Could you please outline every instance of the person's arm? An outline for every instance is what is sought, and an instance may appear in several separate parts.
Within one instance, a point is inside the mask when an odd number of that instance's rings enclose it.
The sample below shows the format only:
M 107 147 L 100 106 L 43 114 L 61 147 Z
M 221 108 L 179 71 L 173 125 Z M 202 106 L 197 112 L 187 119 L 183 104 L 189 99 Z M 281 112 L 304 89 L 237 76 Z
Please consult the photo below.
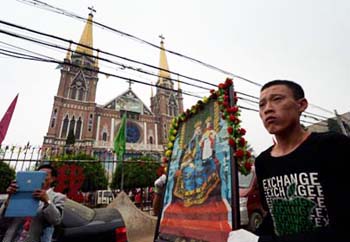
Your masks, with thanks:
M 264 192 L 263 189 L 262 179 L 258 178 L 262 177 L 264 172 L 262 167 L 261 167 L 260 163 L 264 162 L 259 159 L 259 157 L 258 157 L 255 162 L 255 171 L 257 179 L 260 200 L 263 208 L 266 212 L 266 214 L 263 219 L 262 223 L 260 225 L 257 229 L 256 234 L 259 236 L 265 235 L 266 236 L 270 236 L 274 235 L 274 228 L 272 218 L 267 205 Z
M 8 195 L 7 199 L 4 201 L 0 208 L 0 217 L 1 219 L 4 215 L 6 209 L 8 205 L 11 195 L 17 192 L 18 186 L 16 182 L 16 180 L 13 180 L 10 184 L 8 188 L 7 187 L 6 191 Z
M 47 222 L 52 225 L 57 225 L 62 222 L 63 217 L 64 201 L 65 203 L 66 197 L 66 196 L 60 193 L 54 193 L 51 199 L 49 197 L 46 191 L 44 190 L 36 190 L 33 194 L 33 196 L 37 198 L 43 202 L 44 204 L 42 211 L 42 214 Z
M 63 217 L 64 205 L 66 198 L 66 196 L 60 193 L 56 193 L 53 197 L 52 202 L 50 199 L 48 203 L 44 205 L 43 214 L 45 218 L 47 221 L 48 222 L 53 225 L 57 225 L 62 222 Z
M 154 183 L 155 187 L 162 188 L 164 185 L 166 181 L 166 175 L 164 174 L 158 178 Z

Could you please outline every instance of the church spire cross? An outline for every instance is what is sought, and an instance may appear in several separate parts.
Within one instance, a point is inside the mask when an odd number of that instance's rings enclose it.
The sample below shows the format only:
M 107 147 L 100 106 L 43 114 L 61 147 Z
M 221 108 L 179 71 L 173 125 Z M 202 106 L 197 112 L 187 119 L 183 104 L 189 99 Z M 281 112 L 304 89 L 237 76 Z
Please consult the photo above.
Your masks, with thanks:
M 165 38 L 161 33 L 158 37 L 160 38 L 162 43 L 163 43 L 163 41 Z
M 129 90 L 131 90 L 131 85 L 134 83 L 130 80 L 126 81 L 129 83 Z
M 93 15 L 93 13 L 96 13 L 96 11 L 93 6 L 89 7 L 88 6 L 88 10 L 90 10 L 90 14 Z

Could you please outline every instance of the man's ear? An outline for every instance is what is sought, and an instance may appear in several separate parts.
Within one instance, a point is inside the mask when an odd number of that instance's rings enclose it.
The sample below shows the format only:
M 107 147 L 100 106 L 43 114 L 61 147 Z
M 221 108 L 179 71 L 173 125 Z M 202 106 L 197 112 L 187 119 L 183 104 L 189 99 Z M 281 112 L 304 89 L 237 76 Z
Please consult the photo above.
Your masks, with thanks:
M 308 102 L 306 98 L 302 98 L 298 100 L 299 110 L 300 113 L 304 112 L 307 108 L 308 106 Z

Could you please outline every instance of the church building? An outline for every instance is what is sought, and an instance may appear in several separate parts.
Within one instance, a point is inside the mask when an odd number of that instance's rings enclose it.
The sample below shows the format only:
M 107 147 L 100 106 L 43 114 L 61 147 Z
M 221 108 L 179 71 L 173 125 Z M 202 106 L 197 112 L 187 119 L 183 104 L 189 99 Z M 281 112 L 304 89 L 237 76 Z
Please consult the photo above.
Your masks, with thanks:
M 156 82 L 156 93 L 150 97 L 150 107 L 147 107 L 132 89 L 130 83 L 128 89 L 105 104 L 96 104 L 96 92 L 99 80 L 98 75 L 99 68 L 98 55 L 93 49 L 93 16 L 90 12 L 78 45 L 75 50 L 69 49 L 61 67 L 61 75 L 56 96 L 55 96 L 47 133 L 44 137 L 43 148 L 54 152 L 61 153 L 65 147 L 68 134 L 74 135 L 75 139 L 74 148 L 95 155 L 107 155 L 110 160 L 113 156 L 114 139 L 118 131 L 123 114 L 127 113 L 127 131 L 125 159 L 147 155 L 158 157 L 162 155 L 168 140 L 168 131 L 172 118 L 183 112 L 183 98 L 179 83 L 176 91 L 170 75 L 163 39 L 160 43 L 160 51 L 159 74 L 157 80 L 149 80 L 150 83 Z

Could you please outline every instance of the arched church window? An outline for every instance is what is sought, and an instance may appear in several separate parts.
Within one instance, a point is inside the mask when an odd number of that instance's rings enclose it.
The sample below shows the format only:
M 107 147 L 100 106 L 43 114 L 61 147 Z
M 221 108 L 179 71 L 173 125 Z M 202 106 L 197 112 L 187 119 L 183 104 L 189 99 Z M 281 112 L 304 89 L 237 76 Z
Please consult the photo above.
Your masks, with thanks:
M 82 126 L 82 121 L 80 116 L 77 122 L 76 129 L 75 137 L 76 139 L 80 139 L 81 130 Z
M 66 115 L 65 119 L 63 121 L 61 134 L 61 138 L 66 138 L 67 134 L 69 119 L 68 120 L 68 115 Z
M 164 137 L 165 141 L 166 140 L 168 136 L 166 135 L 168 134 L 167 125 L 165 124 L 163 125 L 164 129 L 164 133 L 163 131 Z
M 55 125 L 57 114 L 57 109 L 54 109 L 52 116 L 51 123 L 51 127 L 52 129 Z
M 71 98 L 72 99 L 76 99 L 77 88 L 75 87 L 72 88 L 70 99 Z
M 92 131 L 93 123 L 93 114 L 90 114 L 88 122 L 88 131 L 91 132 Z
M 84 90 L 81 88 L 78 90 L 78 100 L 83 101 Z
M 102 136 L 102 140 L 105 141 L 107 141 L 107 132 L 103 132 Z
M 75 124 L 76 122 L 74 116 L 73 116 L 70 122 L 69 127 L 69 131 L 71 131 L 71 129 L 74 133 L 75 128 Z
M 168 114 L 171 116 L 176 116 L 177 114 L 177 104 L 173 95 L 171 95 L 169 99 L 168 106 Z

